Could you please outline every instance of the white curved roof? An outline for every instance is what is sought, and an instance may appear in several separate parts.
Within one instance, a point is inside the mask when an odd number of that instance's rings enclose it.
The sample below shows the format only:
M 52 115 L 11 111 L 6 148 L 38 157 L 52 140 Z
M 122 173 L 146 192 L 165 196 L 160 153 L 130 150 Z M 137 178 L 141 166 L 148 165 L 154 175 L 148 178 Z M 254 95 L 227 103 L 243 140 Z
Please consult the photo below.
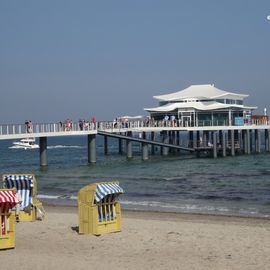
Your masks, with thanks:
M 173 111 L 177 109 L 194 109 L 202 111 L 207 111 L 224 109 L 233 108 L 245 109 L 250 110 L 257 109 L 257 107 L 252 107 L 240 105 L 232 104 L 226 104 L 220 103 L 213 101 L 209 101 L 211 102 L 181 102 L 171 103 L 163 106 L 152 108 L 145 108 L 144 110 L 151 112 L 162 112 Z
M 249 96 L 244 94 L 239 94 L 218 89 L 214 85 L 208 84 L 204 84 L 206 85 L 192 85 L 183 90 L 176 92 L 168 94 L 156 96 L 153 97 L 161 101 L 174 101 L 188 99 L 192 99 L 192 98 L 200 100 L 205 99 L 218 99 L 220 98 L 225 99 L 244 100 L 242 99 Z

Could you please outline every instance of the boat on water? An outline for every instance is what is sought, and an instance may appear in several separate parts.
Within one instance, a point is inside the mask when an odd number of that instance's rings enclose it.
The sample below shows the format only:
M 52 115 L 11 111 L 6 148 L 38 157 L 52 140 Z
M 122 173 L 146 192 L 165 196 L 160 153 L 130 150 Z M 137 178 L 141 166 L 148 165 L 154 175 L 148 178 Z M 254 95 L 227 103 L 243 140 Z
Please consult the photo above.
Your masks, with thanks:
M 35 143 L 35 139 L 33 138 L 25 138 L 18 141 L 13 142 L 13 145 L 9 148 L 24 149 L 35 149 L 39 148 L 39 145 Z

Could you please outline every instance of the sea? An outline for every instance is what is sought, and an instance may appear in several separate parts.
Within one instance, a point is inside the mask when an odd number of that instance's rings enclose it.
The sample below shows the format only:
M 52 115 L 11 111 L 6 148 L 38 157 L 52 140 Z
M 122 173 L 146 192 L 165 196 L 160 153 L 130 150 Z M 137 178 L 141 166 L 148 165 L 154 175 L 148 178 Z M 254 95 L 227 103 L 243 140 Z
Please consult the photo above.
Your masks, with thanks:
M 43 201 L 50 204 L 65 205 L 77 205 L 77 193 L 83 187 L 92 183 L 104 181 L 118 181 L 124 192 L 120 197 L 121 209 L 158 211 L 238 216 L 270 217 L 270 153 L 265 153 L 246 155 L 238 155 L 234 157 L 216 158 L 207 157 L 197 158 L 193 155 L 176 152 L 164 157 L 158 151 L 146 161 L 142 161 L 140 151 L 140 145 L 133 143 L 133 156 L 132 160 L 127 160 L 125 153 L 119 155 L 118 146 L 118 140 L 112 138 L 108 140 L 108 155 L 104 155 L 103 136 L 97 136 L 97 164 L 88 164 L 87 155 L 87 136 L 67 136 L 65 137 L 49 137 L 47 142 L 48 166 L 44 167 L 39 167 L 39 149 L 15 149 L 11 148 L 13 140 L 0 140 L 0 174 L 29 173 L 34 173 L 37 179 L 38 197 Z

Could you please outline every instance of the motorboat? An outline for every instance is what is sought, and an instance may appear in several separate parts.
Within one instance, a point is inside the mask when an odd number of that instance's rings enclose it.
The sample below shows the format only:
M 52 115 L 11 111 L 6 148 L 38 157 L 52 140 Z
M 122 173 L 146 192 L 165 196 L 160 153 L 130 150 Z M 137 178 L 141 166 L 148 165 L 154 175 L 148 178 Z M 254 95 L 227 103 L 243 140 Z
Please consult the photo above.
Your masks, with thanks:
M 33 138 L 25 138 L 18 141 L 13 142 L 13 146 L 9 147 L 11 148 L 22 149 L 35 149 L 39 148 L 39 145 L 35 143 L 35 139 Z

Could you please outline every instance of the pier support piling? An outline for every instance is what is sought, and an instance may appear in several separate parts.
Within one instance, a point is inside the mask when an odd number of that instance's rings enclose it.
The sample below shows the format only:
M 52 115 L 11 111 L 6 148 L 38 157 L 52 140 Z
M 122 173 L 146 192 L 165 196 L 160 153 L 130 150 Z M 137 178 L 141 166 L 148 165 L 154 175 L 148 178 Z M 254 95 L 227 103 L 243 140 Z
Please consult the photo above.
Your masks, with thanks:
M 240 152 L 243 148 L 243 141 L 242 132 L 240 129 L 238 132 L 238 136 L 239 150 Z
M 189 131 L 189 138 L 188 147 L 193 148 L 194 148 L 194 136 L 193 131 Z
M 265 148 L 266 152 L 269 152 L 270 150 L 270 130 L 269 129 L 265 129 Z
M 201 145 L 200 131 L 197 131 L 196 134 L 196 146 L 199 150 L 199 148 Z M 199 159 L 200 155 L 200 151 L 198 150 L 197 150 L 196 154 L 196 158 L 197 156 Z
M 108 155 L 108 137 L 106 136 L 104 136 L 104 154 L 107 155 Z
M 47 160 L 47 137 L 41 137 L 39 138 L 40 152 L 40 166 L 46 166 L 48 165 Z
M 268 144 L 268 152 L 270 152 L 270 129 L 267 130 L 268 141 L 267 146 Z
M 255 151 L 256 153 L 260 153 L 260 131 L 261 130 L 257 129 L 255 131 Z
M 127 159 L 131 159 L 132 157 L 132 141 L 128 140 L 126 140 L 126 144 L 127 154 Z
M 126 143 L 127 159 L 131 159 L 133 155 L 132 152 L 132 141 L 127 139 L 126 142 Z M 128 136 L 132 137 L 132 132 L 128 132 L 127 135 Z
M 208 143 L 208 138 L 207 133 L 208 135 L 207 131 L 203 131 L 203 146 L 206 147 Z
M 212 136 L 213 148 L 213 158 L 217 158 L 217 134 L 214 130 L 214 132 L 212 132 Z
M 235 156 L 235 141 L 234 136 L 235 138 L 234 130 L 231 130 L 229 131 L 231 135 L 230 138 L 231 136 L 231 156 Z
M 142 160 L 148 160 L 148 144 L 143 142 L 142 145 Z M 146 139 L 146 134 L 147 133 L 143 132 L 143 139 Z
M 251 134 L 250 130 L 245 131 L 247 132 L 247 154 L 250 154 L 251 152 L 251 139 L 250 132 Z
M 180 131 L 177 131 L 176 134 L 176 144 L 179 145 L 181 144 L 180 139 Z M 177 149 L 178 152 L 181 152 L 179 151 L 181 150 Z
M 222 139 L 222 156 L 225 157 L 226 157 L 226 135 L 225 131 L 222 131 L 222 137 L 221 135 Z
M 164 142 L 164 131 L 161 131 L 160 134 L 160 142 Z M 163 155 L 163 146 L 160 146 L 160 155 Z
M 120 137 L 118 140 L 119 152 L 119 154 L 122 154 L 123 153 L 122 144 L 122 140 Z
M 88 163 L 96 163 L 96 135 L 94 134 L 90 134 L 92 135 L 88 135 Z
M 243 136 L 243 143 L 244 145 L 243 146 L 244 154 L 247 154 L 248 152 L 248 135 L 247 130 L 243 130 L 243 134 L 242 132 Z
M 166 131 L 162 131 L 161 136 L 161 141 L 164 143 L 169 143 L 169 137 Z M 161 153 L 163 156 L 167 156 L 169 151 L 168 147 L 166 147 L 162 146 L 161 149 Z
M 255 146 L 255 150 L 256 152 L 256 139 L 255 137 L 254 139 L 255 143 L 254 144 L 255 144 L 254 146 L 253 144 L 253 130 L 249 130 L 249 135 L 250 133 L 249 137 L 250 141 L 249 143 L 250 151 L 252 154 L 254 147 Z M 254 134 L 254 137 L 257 135 L 255 134 Z M 254 132 L 255 133 L 255 130 Z
M 155 155 L 155 145 L 151 145 L 151 155 Z M 155 141 L 155 132 L 151 132 L 151 141 Z

